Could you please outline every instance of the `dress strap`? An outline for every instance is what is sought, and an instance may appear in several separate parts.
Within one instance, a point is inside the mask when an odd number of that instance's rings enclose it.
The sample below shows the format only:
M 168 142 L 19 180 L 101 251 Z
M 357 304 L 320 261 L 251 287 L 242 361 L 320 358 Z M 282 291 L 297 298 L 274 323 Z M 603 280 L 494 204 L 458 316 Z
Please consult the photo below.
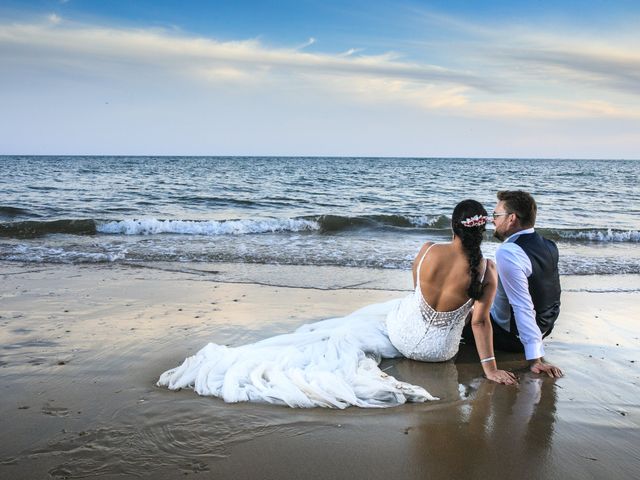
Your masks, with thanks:
M 428 247 L 422 256 L 419 262 L 416 273 L 416 286 L 420 286 L 420 272 L 422 264 L 426 256 L 429 251 L 436 243 L 434 243 Z

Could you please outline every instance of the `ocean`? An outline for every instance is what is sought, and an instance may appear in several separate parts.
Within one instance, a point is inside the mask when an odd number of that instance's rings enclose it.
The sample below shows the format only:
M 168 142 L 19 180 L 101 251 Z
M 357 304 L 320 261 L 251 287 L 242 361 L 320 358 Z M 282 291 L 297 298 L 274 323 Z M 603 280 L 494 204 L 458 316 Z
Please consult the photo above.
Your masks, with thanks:
M 3 262 L 94 264 L 147 264 L 155 262 L 244 264 L 328 266 L 407 270 L 423 242 L 450 240 L 450 213 L 457 202 L 470 197 L 482 202 L 490 214 L 495 206 L 497 189 L 525 189 L 533 194 L 538 204 L 537 230 L 558 243 L 561 275 L 640 274 L 640 161 L 610 160 L 473 159 L 456 158 L 178 157 L 2 156 L 0 162 L 0 267 Z M 489 231 L 482 250 L 491 258 L 498 244 Z

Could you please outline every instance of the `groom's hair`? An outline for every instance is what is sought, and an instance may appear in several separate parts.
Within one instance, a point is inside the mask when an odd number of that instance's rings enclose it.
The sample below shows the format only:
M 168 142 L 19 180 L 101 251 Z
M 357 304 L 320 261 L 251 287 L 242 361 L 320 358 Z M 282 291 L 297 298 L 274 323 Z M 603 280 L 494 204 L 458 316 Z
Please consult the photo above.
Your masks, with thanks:
M 537 205 L 533 197 L 527 192 L 521 190 L 511 191 L 504 190 L 497 193 L 498 200 L 504 202 L 506 210 L 510 213 L 515 213 L 520 222 L 521 225 L 526 228 L 530 228 L 534 226 L 537 213 Z

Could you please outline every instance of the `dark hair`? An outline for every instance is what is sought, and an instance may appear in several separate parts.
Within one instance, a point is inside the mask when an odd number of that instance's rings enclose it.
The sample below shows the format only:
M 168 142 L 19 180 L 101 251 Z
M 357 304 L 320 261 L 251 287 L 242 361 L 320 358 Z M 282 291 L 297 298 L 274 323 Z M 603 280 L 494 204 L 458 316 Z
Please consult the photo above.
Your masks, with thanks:
M 479 267 L 483 256 L 480 247 L 485 231 L 485 224 L 465 227 L 461 222 L 466 219 L 477 215 L 482 216 L 487 216 L 487 212 L 483 206 L 478 202 L 471 199 L 467 199 L 457 204 L 452 215 L 452 228 L 455 235 L 461 240 L 463 248 L 469 263 L 469 270 L 471 281 L 466 294 L 471 298 L 478 299 L 482 296 L 483 288 L 480 277 Z
M 520 222 L 521 225 L 526 228 L 530 228 L 534 226 L 537 212 L 537 206 L 533 197 L 527 192 L 520 190 L 515 191 L 498 191 L 497 196 L 498 200 L 504 202 L 506 209 L 509 213 L 515 213 Z

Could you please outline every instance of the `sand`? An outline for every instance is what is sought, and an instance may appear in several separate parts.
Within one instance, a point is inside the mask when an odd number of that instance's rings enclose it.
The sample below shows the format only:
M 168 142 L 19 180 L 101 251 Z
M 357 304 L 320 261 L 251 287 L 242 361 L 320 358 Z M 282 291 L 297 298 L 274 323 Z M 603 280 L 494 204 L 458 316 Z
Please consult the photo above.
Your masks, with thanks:
M 255 267 L 255 282 L 222 281 L 212 268 L 190 272 L 179 266 L 75 266 L 0 264 L 0 418 L 0 479 L 149 477 L 167 479 L 196 475 L 200 478 L 312 479 L 395 478 L 631 479 L 640 476 L 640 295 L 635 277 L 563 277 L 563 309 L 556 330 L 546 342 L 547 358 L 561 366 L 567 375 L 559 381 L 530 374 L 521 355 L 498 353 L 499 366 L 518 372 L 521 381 L 517 387 L 498 386 L 483 379 L 474 348 L 464 345 L 454 362 L 427 364 L 401 359 L 384 361 L 382 368 L 403 380 L 422 385 L 442 401 L 378 410 L 293 409 L 263 404 L 229 404 L 185 390 L 174 392 L 154 386 L 158 375 L 211 341 L 235 346 L 291 330 L 303 323 L 346 314 L 364 305 L 397 297 L 402 292 L 379 288 L 370 271 L 292 267 L 281 269 L 278 287 L 259 281 L 276 267 Z M 380 272 L 380 277 L 409 274 Z M 340 286 L 335 278 L 350 279 Z M 315 280 L 321 288 L 308 288 Z

